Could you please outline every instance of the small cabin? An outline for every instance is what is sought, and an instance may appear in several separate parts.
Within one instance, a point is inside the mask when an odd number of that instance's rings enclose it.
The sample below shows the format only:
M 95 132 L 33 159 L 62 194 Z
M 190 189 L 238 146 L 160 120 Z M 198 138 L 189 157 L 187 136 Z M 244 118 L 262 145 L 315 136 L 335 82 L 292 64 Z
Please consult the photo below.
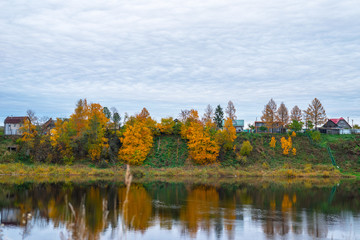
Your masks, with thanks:
M 352 128 L 345 119 L 341 117 L 342 118 L 337 118 L 329 119 L 323 126 L 319 128 L 319 130 L 321 133 L 330 134 L 351 134 L 351 130 Z
M 24 126 L 24 123 L 25 119 L 28 119 L 28 117 L 7 117 L 4 122 L 4 134 L 5 136 L 14 135 L 21 135 L 22 133 L 20 129 L 20 128 Z

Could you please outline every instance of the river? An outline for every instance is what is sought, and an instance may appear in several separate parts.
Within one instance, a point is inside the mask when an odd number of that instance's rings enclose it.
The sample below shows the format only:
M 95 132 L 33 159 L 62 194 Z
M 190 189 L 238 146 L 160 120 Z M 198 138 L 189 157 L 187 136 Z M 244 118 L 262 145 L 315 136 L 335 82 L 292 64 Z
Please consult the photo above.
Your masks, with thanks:
M 296 181 L 272 179 L 268 180 L 251 178 L 235 181 L 217 180 L 208 182 L 196 181 L 133 181 L 128 190 L 122 181 L 98 180 L 40 182 L 27 180 L 14 183 L 1 182 L 0 187 L 0 202 L 1 216 L 0 239 L 58 239 L 62 240 L 77 239 L 226 239 L 360 239 L 360 184 L 355 181 L 306 180 Z

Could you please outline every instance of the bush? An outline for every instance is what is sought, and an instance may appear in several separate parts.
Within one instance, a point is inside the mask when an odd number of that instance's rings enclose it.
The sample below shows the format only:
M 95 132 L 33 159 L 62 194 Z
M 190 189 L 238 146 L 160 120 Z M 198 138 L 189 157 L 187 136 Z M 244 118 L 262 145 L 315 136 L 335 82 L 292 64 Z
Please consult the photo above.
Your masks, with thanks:
M 267 162 L 263 162 L 262 167 L 265 169 L 269 169 L 270 167 L 268 163 Z
M 244 141 L 241 147 L 240 154 L 243 156 L 248 156 L 251 152 L 253 150 L 253 146 L 251 145 L 249 141 Z
M 311 137 L 314 142 L 319 142 L 321 137 L 321 135 L 319 131 L 313 131 L 315 132 L 311 132 Z

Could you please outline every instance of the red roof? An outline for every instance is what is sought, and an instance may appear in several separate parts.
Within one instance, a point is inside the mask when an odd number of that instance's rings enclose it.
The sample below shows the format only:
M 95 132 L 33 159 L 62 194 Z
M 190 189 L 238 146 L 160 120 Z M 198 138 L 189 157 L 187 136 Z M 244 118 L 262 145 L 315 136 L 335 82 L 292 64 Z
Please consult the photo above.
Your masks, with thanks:
M 345 120 L 345 119 L 341 117 L 342 118 L 334 119 L 329 119 L 336 124 L 341 120 Z
M 29 118 L 27 117 L 7 117 L 4 122 L 5 124 L 7 123 L 16 124 L 23 123 L 26 118 Z

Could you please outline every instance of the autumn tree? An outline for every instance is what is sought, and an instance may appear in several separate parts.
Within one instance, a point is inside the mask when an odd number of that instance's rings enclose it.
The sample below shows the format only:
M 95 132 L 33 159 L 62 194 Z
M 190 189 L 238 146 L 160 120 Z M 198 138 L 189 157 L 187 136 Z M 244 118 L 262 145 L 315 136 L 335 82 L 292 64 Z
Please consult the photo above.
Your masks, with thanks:
M 70 120 L 74 123 L 74 126 L 76 130 L 78 138 L 82 134 L 85 128 L 87 127 L 89 111 L 89 107 L 86 99 L 80 99 L 77 103 L 75 110 L 75 112 L 70 116 Z
M 167 118 L 162 118 L 160 123 L 157 124 L 156 127 L 160 133 L 164 134 L 168 134 L 168 135 L 173 133 L 173 129 L 175 125 L 174 119 L 171 117 Z
M 283 102 L 282 102 L 279 107 L 277 111 L 276 117 L 276 121 L 280 123 L 282 130 L 283 128 L 283 127 L 287 125 L 289 120 L 288 110 Z
M 87 141 L 87 150 L 90 157 L 93 161 L 99 161 L 102 154 L 106 154 L 108 150 L 109 145 L 108 144 L 108 140 L 105 136 L 105 132 L 107 123 L 109 122 L 109 117 L 108 119 L 101 105 L 96 103 L 92 103 L 89 107 L 88 118 L 88 122 L 87 127 L 84 133 L 84 135 Z
M 36 137 L 38 133 L 36 129 L 36 126 L 31 122 L 29 117 L 27 118 L 25 118 L 23 125 L 20 129 L 19 129 L 22 134 L 22 136 L 20 139 L 21 142 L 26 144 L 29 149 L 33 149 L 34 148 L 35 138 Z
M 125 126 L 125 131 L 123 135 L 120 140 L 122 144 L 122 146 L 119 151 L 119 158 L 128 164 L 133 165 L 141 165 L 145 160 L 153 145 L 153 135 L 151 129 L 147 127 L 144 121 L 135 120 L 131 125 L 129 124 Z
M 219 147 L 216 142 L 215 139 L 211 137 L 209 132 L 205 130 L 205 129 L 202 123 L 199 119 L 198 112 L 195 110 L 191 110 L 188 118 L 186 122 L 182 127 L 181 132 L 182 137 L 188 140 L 188 144 L 189 154 L 194 161 L 199 164 L 207 164 L 215 162 L 219 153 Z
M 290 117 L 291 121 L 295 120 L 299 122 L 302 120 L 302 112 L 300 108 L 296 105 L 292 108 L 291 112 L 291 116 Z
M 219 129 L 221 129 L 223 127 L 224 115 L 223 109 L 222 109 L 220 105 L 218 105 L 215 110 L 214 119 L 214 121 Z
M 229 101 L 228 104 L 226 111 L 225 111 L 227 115 L 227 117 L 234 121 L 235 119 L 236 121 L 236 114 L 235 116 L 236 111 L 235 107 L 232 101 Z
M 229 150 L 233 148 L 233 143 L 236 138 L 236 130 L 231 119 L 229 118 L 227 118 L 224 124 L 224 125 L 223 129 L 218 131 L 216 135 L 216 141 L 218 142 L 219 146 L 222 146 L 225 150 Z
M 264 108 L 262 118 L 261 116 L 261 121 L 265 122 L 265 123 L 269 130 L 270 128 L 272 133 L 273 131 L 274 124 L 276 120 L 277 110 L 277 106 L 274 100 L 272 99 L 267 103 Z
M 314 98 L 314 99 L 305 112 L 308 119 L 309 120 L 314 124 L 315 128 L 316 128 L 320 125 L 325 124 L 327 120 L 326 112 L 321 103 L 317 98 Z
M 214 112 L 213 109 L 210 104 L 208 105 L 206 106 L 208 107 L 206 107 L 204 115 L 202 119 L 202 120 L 205 125 L 208 121 L 209 122 L 213 121 L 214 116 Z
M 27 116 L 29 119 L 31 123 L 31 124 L 35 125 L 38 119 L 38 117 L 36 116 L 34 111 L 30 109 L 28 109 L 27 112 Z
M 179 120 L 183 123 L 185 123 L 189 116 L 190 112 L 189 110 L 181 110 L 180 114 L 179 115 Z
M 143 108 L 141 112 L 134 117 L 130 117 L 125 126 L 125 131 L 123 135 L 120 139 L 122 146 L 119 151 L 119 159 L 120 159 L 131 165 L 138 165 L 142 164 L 145 160 L 151 149 L 153 145 L 153 135 L 156 129 L 155 128 L 156 122 L 151 118 L 149 113 L 146 108 Z

